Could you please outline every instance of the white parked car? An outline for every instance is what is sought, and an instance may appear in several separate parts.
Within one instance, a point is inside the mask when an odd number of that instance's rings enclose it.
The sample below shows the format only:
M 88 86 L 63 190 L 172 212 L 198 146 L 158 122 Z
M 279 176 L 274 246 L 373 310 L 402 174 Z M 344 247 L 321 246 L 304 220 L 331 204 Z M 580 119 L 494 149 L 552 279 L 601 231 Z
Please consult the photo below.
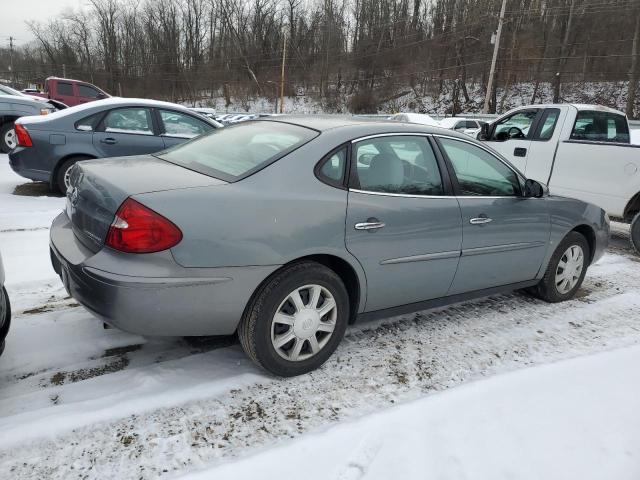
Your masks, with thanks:
M 611 216 L 622 218 L 631 224 L 631 237 L 633 246 L 640 253 L 640 145 L 631 144 L 629 125 L 624 113 L 610 108 L 594 105 L 572 104 L 527 105 L 510 111 L 482 129 L 478 137 L 506 157 L 529 178 L 548 185 L 551 193 L 578 199 L 599 205 Z
M 456 117 L 447 117 L 439 121 L 440 127 L 453 130 L 475 137 L 481 129 L 481 126 L 488 122 L 468 118 Z
M 441 127 L 440 126 L 439 122 L 430 116 L 426 114 L 412 113 L 397 113 L 388 118 L 391 120 L 408 123 L 414 123 L 437 127 Z

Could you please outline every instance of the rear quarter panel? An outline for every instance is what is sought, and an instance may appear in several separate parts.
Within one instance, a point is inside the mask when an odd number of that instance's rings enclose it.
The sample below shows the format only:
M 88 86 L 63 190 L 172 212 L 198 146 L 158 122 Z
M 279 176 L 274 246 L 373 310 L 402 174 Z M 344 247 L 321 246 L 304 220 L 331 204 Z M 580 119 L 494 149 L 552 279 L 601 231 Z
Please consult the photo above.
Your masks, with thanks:
M 575 199 L 552 195 L 546 198 L 549 206 L 551 225 L 550 245 L 544 263 L 538 277 L 543 276 L 549 261 L 559 244 L 569 232 L 580 226 L 587 226 L 591 228 L 595 236 L 595 250 L 591 253 L 594 262 L 601 257 L 609 242 L 609 225 L 606 219 L 606 212 L 598 206 Z

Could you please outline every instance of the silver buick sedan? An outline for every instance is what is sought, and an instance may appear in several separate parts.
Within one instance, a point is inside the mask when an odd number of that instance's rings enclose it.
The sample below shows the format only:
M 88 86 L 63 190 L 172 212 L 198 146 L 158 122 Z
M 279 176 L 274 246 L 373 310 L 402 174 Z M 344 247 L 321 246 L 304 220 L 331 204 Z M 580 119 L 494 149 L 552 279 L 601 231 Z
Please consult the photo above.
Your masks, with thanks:
M 572 299 L 582 282 L 589 266 L 600 258 L 609 240 L 609 222 L 603 209 L 577 200 L 550 195 L 545 186 L 527 179 L 499 154 L 467 136 L 442 129 L 419 125 L 336 117 L 280 117 L 237 124 L 154 155 L 79 162 L 72 170 L 65 211 L 54 220 L 51 230 L 51 259 L 71 295 L 105 322 L 126 331 L 149 335 L 225 335 L 237 332 L 244 350 L 255 362 L 276 375 L 299 375 L 321 366 L 338 346 L 348 325 L 356 321 L 401 314 L 504 291 L 524 288 L 550 303 Z
M 9 331 L 11 319 L 11 309 L 8 295 L 5 288 L 4 289 L 5 276 L 2 259 L 0 254 L 0 354 L 2 354 L 5 347 L 5 340 Z

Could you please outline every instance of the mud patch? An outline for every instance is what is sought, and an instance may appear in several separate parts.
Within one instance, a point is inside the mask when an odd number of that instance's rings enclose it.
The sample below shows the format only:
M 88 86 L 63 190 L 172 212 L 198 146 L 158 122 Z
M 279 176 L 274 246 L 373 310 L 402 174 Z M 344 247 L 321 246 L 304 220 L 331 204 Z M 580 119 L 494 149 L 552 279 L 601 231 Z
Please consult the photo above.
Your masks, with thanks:
M 113 373 L 125 369 L 130 363 L 129 359 L 125 356 L 121 356 L 101 366 L 77 370 L 70 372 L 58 372 L 51 376 L 50 381 L 50 385 L 60 386 L 66 384 L 74 383 L 103 375 Z

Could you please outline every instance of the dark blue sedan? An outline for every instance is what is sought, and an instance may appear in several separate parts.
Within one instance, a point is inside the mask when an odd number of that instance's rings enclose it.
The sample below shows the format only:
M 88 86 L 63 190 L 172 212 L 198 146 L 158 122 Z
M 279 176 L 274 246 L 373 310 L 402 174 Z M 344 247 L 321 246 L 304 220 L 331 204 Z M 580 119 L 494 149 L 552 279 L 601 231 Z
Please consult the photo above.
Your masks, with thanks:
M 25 178 L 48 182 L 52 189 L 65 192 L 69 185 L 69 171 L 76 162 L 90 159 L 148 154 L 160 151 L 221 127 L 220 123 L 191 111 L 177 104 L 143 99 L 111 98 L 69 108 L 47 116 L 21 118 L 14 124 L 18 146 L 10 152 L 10 165 L 14 171 Z

